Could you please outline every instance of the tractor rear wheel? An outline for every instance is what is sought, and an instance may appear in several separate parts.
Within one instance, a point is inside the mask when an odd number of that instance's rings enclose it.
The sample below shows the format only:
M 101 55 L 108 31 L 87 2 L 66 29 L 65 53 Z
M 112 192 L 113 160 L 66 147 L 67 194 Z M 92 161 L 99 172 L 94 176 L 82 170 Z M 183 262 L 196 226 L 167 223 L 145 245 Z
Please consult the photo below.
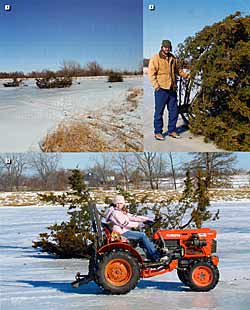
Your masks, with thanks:
M 97 266 L 96 275 L 96 282 L 99 286 L 102 289 L 106 292 L 112 294 L 125 294 L 134 289 L 138 282 L 140 278 L 140 270 L 138 260 L 129 253 L 122 250 L 115 251 L 109 252 L 101 256 Z
M 214 288 L 217 284 L 219 280 L 219 273 L 218 268 L 214 265 L 210 263 L 204 262 L 199 262 L 192 266 L 189 271 L 188 278 L 188 285 L 192 290 L 197 291 L 208 291 Z
M 188 270 L 183 270 L 177 269 L 177 274 L 181 282 L 182 281 L 185 285 L 189 286 L 189 284 L 188 280 L 189 274 Z

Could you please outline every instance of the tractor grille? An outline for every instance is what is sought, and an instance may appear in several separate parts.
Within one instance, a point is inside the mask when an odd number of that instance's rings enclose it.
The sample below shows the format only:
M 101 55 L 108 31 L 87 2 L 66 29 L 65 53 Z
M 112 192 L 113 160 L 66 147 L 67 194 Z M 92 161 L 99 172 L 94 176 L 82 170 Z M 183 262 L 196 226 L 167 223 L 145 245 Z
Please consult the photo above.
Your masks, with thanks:
M 216 253 L 217 251 L 217 241 L 216 240 L 212 240 L 212 246 L 211 251 L 212 253 Z

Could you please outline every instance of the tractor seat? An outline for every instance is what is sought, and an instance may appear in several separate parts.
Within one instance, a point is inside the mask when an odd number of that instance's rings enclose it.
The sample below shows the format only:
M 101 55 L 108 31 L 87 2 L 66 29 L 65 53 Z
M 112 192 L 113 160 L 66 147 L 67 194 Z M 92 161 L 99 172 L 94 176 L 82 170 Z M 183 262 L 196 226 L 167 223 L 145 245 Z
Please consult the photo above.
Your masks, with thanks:
M 112 233 L 113 225 L 113 223 L 111 222 L 102 222 L 101 224 L 104 229 L 106 228 L 110 233 Z
M 113 226 L 114 226 L 112 222 L 102 222 L 101 224 L 104 229 L 104 231 L 109 242 L 115 242 L 119 241 L 123 242 L 128 243 L 128 239 L 122 236 L 120 233 L 113 231 Z

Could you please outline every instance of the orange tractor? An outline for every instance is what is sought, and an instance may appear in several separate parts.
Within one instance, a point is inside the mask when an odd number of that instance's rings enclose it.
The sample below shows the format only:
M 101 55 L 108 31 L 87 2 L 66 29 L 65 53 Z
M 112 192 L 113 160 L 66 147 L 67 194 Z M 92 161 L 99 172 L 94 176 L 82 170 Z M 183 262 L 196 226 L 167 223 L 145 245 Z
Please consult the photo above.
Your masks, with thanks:
M 91 281 L 95 281 L 98 286 L 107 293 L 114 294 L 125 294 L 134 289 L 141 278 L 147 278 L 177 270 L 177 274 L 180 280 L 194 291 L 208 291 L 214 288 L 217 284 L 219 280 L 219 272 L 217 267 L 219 260 L 216 254 L 216 231 L 208 228 L 184 230 L 152 230 L 152 239 L 162 256 L 169 254 L 172 260 L 166 262 L 162 261 L 156 262 L 152 262 L 146 259 L 144 254 L 138 244 L 134 244 L 134 240 L 130 241 L 117 234 L 113 234 L 108 223 L 102 223 L 96 206 L 92 203 L 89 207 L 93 230 L 96 236 L 93 245 L 93 251 L 89 263 L 89 271 L 88 275 L 82 275 L 78 272 L 76 275 L 76 280 L 71 284 L 74 288 L 78 287 Z

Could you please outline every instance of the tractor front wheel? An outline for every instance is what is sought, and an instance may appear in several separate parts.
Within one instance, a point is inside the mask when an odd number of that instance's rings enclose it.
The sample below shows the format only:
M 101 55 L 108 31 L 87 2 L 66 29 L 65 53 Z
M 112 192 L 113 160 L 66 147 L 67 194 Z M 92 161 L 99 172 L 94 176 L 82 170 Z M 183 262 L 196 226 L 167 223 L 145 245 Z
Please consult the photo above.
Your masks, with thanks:
M 108 293 L 115 294 L 126 294 L 136 286 L 140 278 L 140 270 L 139 265 L 137 259 L 127 252 L 120 250 L 118 251 L 109 252 L 100 257 L 100 261 L 98 262 L 96 274 L 96 282 L 99 286 L 102 289 Z
M 197 263 L 190 268 L 188 276 L 188 283 L 187 283 L 190 288 L 195 291 L 208 291 L 214 288 L 217 284 L 219 280 L 219 273 L 218 268 L 214 265 L 210 263 L 202 262 L 198 263 Z

